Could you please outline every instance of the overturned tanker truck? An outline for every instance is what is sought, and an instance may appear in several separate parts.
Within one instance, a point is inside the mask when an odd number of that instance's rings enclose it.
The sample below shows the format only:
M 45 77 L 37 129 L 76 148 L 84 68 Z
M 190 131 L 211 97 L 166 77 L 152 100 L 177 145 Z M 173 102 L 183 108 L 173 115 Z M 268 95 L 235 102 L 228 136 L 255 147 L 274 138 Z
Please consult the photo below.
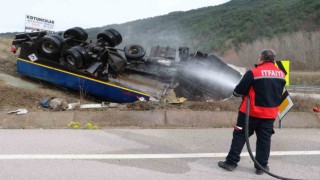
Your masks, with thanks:
M 88 40 L 88 34 L 83 28 L 75 27 L 65 31 L 62 33 L 50 34 L 46 32 L 36 32 L 17 34 L 12 43 L 11 51 L 15 53 L 20 48 L 20 52 L 17 61 L 17 72 L 23 75 L 52 83 L 61 86 L 95 96 L 105 100 L 117 102 L 133 102 L 142 98 L 148 101 L 154 100 L 156 101 L 166 96 L 166 92 L 171 91 L 175 92 L 178 97 L 185 97 L 188 99 L 200 98 L 223 99 L 230 97 L 235 86 L 241 78 L 241 74 L 227 65 L 215 56 L 198 51 L 189 54 L 189 47 L 181 47 L 177 49 L 157 46 L 151 48 L 150 54 L 147 57 L 145 48 L 136 44 L 129 44 L 121 48 L 116 48 L 122 41 L 122 36 L 116 29 L 108 29 L 98 34 L 95 40 Z

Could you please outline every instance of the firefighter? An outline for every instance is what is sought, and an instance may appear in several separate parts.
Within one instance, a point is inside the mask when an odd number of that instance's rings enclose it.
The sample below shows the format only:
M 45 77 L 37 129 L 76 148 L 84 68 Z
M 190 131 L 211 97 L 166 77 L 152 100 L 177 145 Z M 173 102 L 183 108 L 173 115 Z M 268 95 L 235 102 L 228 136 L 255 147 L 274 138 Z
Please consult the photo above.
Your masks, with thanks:
M 278 108 L 281 102 L 281 96 L 286 82 L 284 72 L 283 72 L 275 66 L 274 61 L 277 53 L 271 49 L 266 49 L 261 51 L 259 58 L 259 62 L 256 67 L 246 72 L 234 90 L 233 95 L 237 97 L 242 97 L 242 102 L 240 106 L 236 125 L 234 126 L 233 137 L 230 150 L 226 158 L 226 161 L 222 161 L 218 162 L 218 166 L 229 171 L 233 171 L 237 167 L 240 160 L 240 155 L 246 140 L 245 139 L 245 126 L 246 106 L 249 94 L 250 98 L 249 131 L 249 137 L 255 132 L 257 137 L 256 148 L 256 153 L 255 157 L 259 164 L 267 170 L 269 170 L 268 161 L 270 152 L 271 138 L 273 132 L 274 122 L 278 112 Z M 256 170 L 256 174 L 260 175 L 264 172 L 255 165 Z

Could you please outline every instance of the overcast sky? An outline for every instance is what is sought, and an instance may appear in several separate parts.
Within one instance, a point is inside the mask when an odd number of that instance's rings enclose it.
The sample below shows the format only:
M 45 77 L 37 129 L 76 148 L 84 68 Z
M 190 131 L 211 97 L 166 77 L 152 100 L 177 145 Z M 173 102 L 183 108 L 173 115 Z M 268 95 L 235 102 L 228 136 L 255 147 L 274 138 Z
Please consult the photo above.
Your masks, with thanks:
M 0 15 L 0 33 L 5 32 L 24 31 L 25 23 L 25 15 L 30 15 L 51 20 L 54 20 L 54 31 L 63 31 L 72 27 L 79 26 L 84 28 L 97 27 L 112 24 L 119 24 L 134 20 L 157 16 L 167 14 L 174 11 L 185 11 L 202 7 L 219 5 L 229 1 L 230 0 L 89 0 L 85 1 L 77 0 L 15 0 L 12 1 L 6 0 L 1 2 Z

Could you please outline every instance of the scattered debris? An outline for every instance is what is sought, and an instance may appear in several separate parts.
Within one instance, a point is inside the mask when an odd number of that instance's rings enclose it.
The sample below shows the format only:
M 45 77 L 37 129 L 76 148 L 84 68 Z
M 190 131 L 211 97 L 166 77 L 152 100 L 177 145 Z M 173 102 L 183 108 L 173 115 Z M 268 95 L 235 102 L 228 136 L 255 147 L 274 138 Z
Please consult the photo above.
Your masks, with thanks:
M 68 104 L 66 100 L 59 98 L 53 97 L 49 99 L 47 98 L 43 98 L 40 103 L 42 106 L 43 107 L 52 109 L 56 111 L 65 110 L 71 110 L 80 108 L 81 109 L 101 108 L 114 108 L 118 107 L 119 104 L 117 103 L 103 102 L 99 104 L 80 104 L 80 101 L 79 101 L 75 103 L 70 103 Z M 143 97 L 142 96 L 139 100 L 145 101 Z
M 137 99 L 141 102 L 145 102 L 146 101 L 144 97 L 140 97 Z
M 120 104 L 116 103 L 111 103 L 103 102 L 100 104 L 86 104 L 80 105 L 80 108 L 83 109 L 98 108 L 114 108 L 118 106 Z
M 183 97 L 179 98 L 175 98 L 177 99 L 174 101 L 169 102 L 167 103 L 175 104 L 179 104 L 184 103 L 187 99 Z
M 8 114 L 16 113 L 18 115 L 27 114 L 28 112 L 28 110 L 26 109 L 16 109 L 18 110 L 10 111 L 9 110 Z
M 40 102 L 40 103 L 42 107 L 49 108 L 49 101 L 51 101 L 47 98 L 43 98 Z
M 66 110 L 70 110 L 80 108 L 80 101 L 76 102 L 78 103 L 69 103 L 68 105 L 68 109 Z
M 49 103 L 49 107 L 54 110 L 58 111 L 60 110 L 64 110 L 68 109 L 68 104 L 66 100 L 59 98 L 54 98 L 50 100 Z
M 108 107 L 109 105 L 109 108 L 114 108 L 118 107 L 119 104 L 117 103 L 109 103 Z
M 165 99 L 167 103 L 172 104 L 179 104 L 184 103 L 187 99 L 183 97 L 177 98 L 175 93 L 173 89 L 171 89 L 167 91 L 166 95 L 166 99 Z
M 318 113 L 319 111 L 320 113 L 320 109 L 316 106 L 314 108 L 313 106 L 313 111 Z
M 156 109 L 156 105 L 154 104 L 157 102 L 143 101 L 138 101 L 131 103 L 127 103 L 127 108 L 135 110 L 152 110 Z
M 66 100 L 59 98 L 53 97 L 49 99 L 47 98 L 42 99 L 40 103 L 43 107 L 52 109 L 56 111 L 65 110 L 66 110 L 70 107 L 69 106 Z

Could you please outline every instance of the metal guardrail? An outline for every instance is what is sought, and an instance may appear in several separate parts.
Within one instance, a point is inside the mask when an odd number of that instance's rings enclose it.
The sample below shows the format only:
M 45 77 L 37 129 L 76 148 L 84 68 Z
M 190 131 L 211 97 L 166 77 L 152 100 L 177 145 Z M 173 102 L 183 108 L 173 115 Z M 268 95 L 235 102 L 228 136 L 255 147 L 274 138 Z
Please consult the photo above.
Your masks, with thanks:
M 304 85 L 291 85 L 285 88 L 288 90 L 303 91 L 320 91 L 320 86 L 316 86 Z

